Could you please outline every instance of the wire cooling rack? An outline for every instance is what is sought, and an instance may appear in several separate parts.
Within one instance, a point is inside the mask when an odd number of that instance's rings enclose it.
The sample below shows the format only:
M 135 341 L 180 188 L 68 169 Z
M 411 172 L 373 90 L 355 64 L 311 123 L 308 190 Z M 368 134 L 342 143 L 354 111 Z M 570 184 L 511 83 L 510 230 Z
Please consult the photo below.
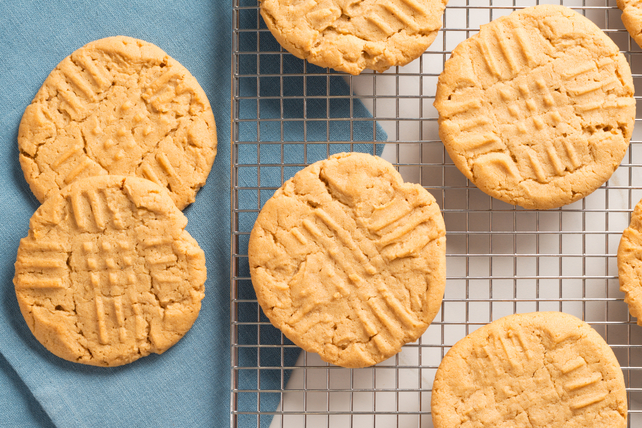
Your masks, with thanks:
M 616 255 L 621 233 L 628 225 L 632 209 L 642 196 L 642 128 L 638 120 L 628 153 L 610 180 L 587 198 L 562 208 L 545 211 L 527 211 L 490 198 L 468 182 L 452 163 L 438 137 L 437 114 L 433 106 L 437 80 L 454 46 L 477 32 L 481 24 L 537 2 L 513 0 L 450 0 L 443 16 L 443 27 L 432 46 L 419 59 L 404 67 L 393 68 L 384 73 L 363 72 L 360 76 L 343 75 L 306 64 L 281 49 L 260 19 L 256 0 L 233 0 L 232 133 L 231 427 L 432 427 L 430 400 L 435 371 L 451 345 L 481 326 L 508 314 L 547 310 L 568 312 L 590 323 L 610 344 L 622 367 L 627 388 L 630 427 L 642 426 L 642 330 L 629 315 L 618 284 Z M 355 149 L 375 153 L 379 146 L 363 145 L 364 134 L 372 140 L 386 138 L 382 156 L 394 164 L 407 181 L 422 183 L 435 197 L 443 212 L 447 230 L 447 284 L 441 311 L 421 339 L 405 346 L 400 354 L 370 369 L 345 369 L 325 364 L 315 355 L 302 352 L 271 326 L 256 304 L 247 267 L 247 240 L 258 210 L 277 188 L 304 166 L 335 152 Z M 561 2 L 591 19 L 613 39 L 630 62 L 636 87 L 642 85 L 642 52 L 625 31 L 614 0 L 579 0 Z M 370 110 L 372 118 L 361 115 L 359 100 Z

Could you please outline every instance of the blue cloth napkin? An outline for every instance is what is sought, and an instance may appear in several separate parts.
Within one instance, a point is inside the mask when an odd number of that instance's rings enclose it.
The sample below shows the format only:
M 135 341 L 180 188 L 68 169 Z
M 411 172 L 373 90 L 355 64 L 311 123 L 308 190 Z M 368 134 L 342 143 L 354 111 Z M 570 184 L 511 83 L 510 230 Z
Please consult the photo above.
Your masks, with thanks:
M 0 426 L 115 427 L 190 427 L 226 425 L 229 418 L 229 210 L 231 6 L 228 1 L 146 0 L 50 1 L 23 0 L 0 2 L 0 188 L 0 237 L 2 248 L 0 271 L 3 286 L 0 290 L 0 346 L 2 374 L 0 378 Z M 39 205 L 26 184 L 18 162 L 17 131 L 22 114 L 49 73 L 65 56 L 92 40 L 115 35 L 127 35 L 156 44 L 181 63 L 196 77 L 210 99 L 216 119 L 219 138 L 218 154 L 207 184 L 197 196 L 196 202 L 185 211 L 189 220 L 188 229 L 206 252 L 208 273 L 205 297 L 200 315 L 190 332 L 175 346 L 162 355 L 153 355 L 126 366 L 106 369 L 70 363 L 53 356 L 33 338 L 19 312 L 12 283 L 16 253 L 20 239 L 27 234 L 29 218 Z
M 229 245 L 230 175 L 230 89 L 232 7 L 229 1 L 147 0 L 60 0 L 56 1 L 23 0 L 0 2 L 0 166 L 0 243 L 4 249 L 1 254 L 0 273 L 3 286 L 0 291 L 0 427 L 116 427 L 171 426 L 182 427 L 229 426 L 230 393 Z M 39 205 L 26 184 L 18 162 L 17 133 L 21 115 L 49 73 L 65 57 L 89 41 L 113 35 L 127 35 L 156 44 L 191 71 L 208 95 L 216 117 L 219 142 L 217 158 L 206 185 L 186 212 L 189 222 L 187 228 L 205 251 L 208 271 L 206 294 L 200 315 L 190 332 L 176 345 L 162 355 L 153 355 L 122 367 L 100 368 L 70 363 L 53 356 L 36 341 L 22 319 L 13 290 L 14 263 L 19 240 L 27 234 L 29 218 Z M 287 139 L 306 138 L 310 141 L 349 139 L 371 141 L 375 132 L 372 124 L 352 127 L 344 121 L 329 133 L 327 123 L 305 124 L 301 121 L 286 130 Z M 310 162 L 324 157 L 331 152 L 350 149 L 373 152 L 371 143 L 360 145 L 296 145 L 284 156 L 287 161 Z M 358 101 L 345 100 L 332 108 L 332 115 L 368 116 Z M 239 163 L 251 163 L 256 153 L 265 151 L 256 144 L 246 144 L 239 152 Z M 269 124 L 260 135 L 260 141 L 278 141 L 283 135 Z M 261 388 L 281 389 L 281 376 L 261 378 Z M 295 100 L 283 109 L 285 117 L 298 117 L 303 113 Z M 261 410 L 275 410 L 279 394 L 261 402 Z M 347 86 L 336 79 L 330 86 L 334 94 L 347 94 Z M 281 106 L 267 104 L 261 111 L 269 115 L 281 115 Z M 253 398 L 239 397 L 239 407 L 257 409 Z M 267 329 L 263 340 L 280 343 L 280 333 Z M 259 136 L 248 128 L 239 135 L 246 141 L 259 141 Z M 259 195 L 239 194 L 239 204 L 255 203 Z M 245 343 L 258 343 L 256 333 L 244 332 L 239 339 Z M 260 362 L 273 366 L 281 364 L 280 357 L 264 355 Z M 252 118 L 258 109 L 241 105 L 240 116 Z M 293 64 L 284 64 L 286 73 L 292 66 L 300 70 L 303 62 L 286 55 Z M 245 171 L 242 180 L 255 180 L 259 171 Z M 299 350 L 288 351 L 287 364 L 293 364 Z M 244 284 L 240 293 L 254 298 L 250 286 Z M 261 185 L 269 185 L 270 173 L 263 171 Z M 303 95 L 303 91 L 288 85 L 288 93 Z M 241 420 L 239 426 L 256 426 L 256 422 Z M 267 149 L 260 160 L 267 161 L 271 158 Z M 385 139 L 385 134 L 377 128 L 377 139 Z M 251 85 L 241 88 L 247 95 L 252 92 Z M 251 228 L 251 218 L 240 227 Z M 286 178 L 296 172 L 288 169 Z M 270 423 L 265 417 L 260 424 Z

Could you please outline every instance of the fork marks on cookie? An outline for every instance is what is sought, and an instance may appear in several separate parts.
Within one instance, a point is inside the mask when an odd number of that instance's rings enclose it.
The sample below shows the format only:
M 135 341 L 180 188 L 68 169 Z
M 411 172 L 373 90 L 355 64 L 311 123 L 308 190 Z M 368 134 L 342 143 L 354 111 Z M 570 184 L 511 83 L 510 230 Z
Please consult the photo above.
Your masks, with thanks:
M 512 28 L 507 28 L 497 22 L 490 29 L 479 36 L 476 42 L 486 66 L 487 70 L 491 75 L 500 80 L 510 79 L 516 76 L 525 68 L 530 66 L 535 62 L 532 45 L 528 38 L 522 30 L 516 31 Z M 506 32 L 515 33 L 513 37 L 507 37 Z
M 64 289 L 68 284 L 63 279 L 62 273 L 67 264 L 67 253 L 63 244 L 54 241 L 38 239 L 28 237 L 21 240 L 16 263 L 16 273 L 17 277 L 16 286 L 16 290 L 53 290 Z

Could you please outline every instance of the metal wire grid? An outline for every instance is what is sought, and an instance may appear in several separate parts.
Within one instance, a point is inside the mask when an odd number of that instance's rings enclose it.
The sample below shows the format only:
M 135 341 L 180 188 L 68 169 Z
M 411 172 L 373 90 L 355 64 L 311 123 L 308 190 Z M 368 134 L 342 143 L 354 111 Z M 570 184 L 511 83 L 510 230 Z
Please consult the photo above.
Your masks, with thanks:
M 617 278 L 616 252 L 622 230 L 627 227 L 632 209 L 642 196 L 642 132 L 638 120 L 627 156 L 610 180 L 587 198 L 557 210 L 529 211 L 492 199 L 468 182 L 448 158 L 437 132 L 437 113 L 432 107 L 437 79 L 450 52 L 457 44 L 477 32 L 479 25 L 536 2 L 512 0 L 450 0 L 444 16 L 444 27 L 431 47 L 417 60 L 407 66 L 376 74 L 367 72 L 355 77 L 332 73 L 297 60 L 279 47 L 261 20 L 256 0 L 234 0 L 232 94 L 231 359 L 231 426 L 320 427 L 431 427 L 430 398 L 435 371 L 450 346 L 482 325 L 508 314 L 547 310 L 568 312 L 589 322 L 611 345 L 623 369 L 629 400 L 629 427 L 642 426 L 642 330 L 629 315 Z M 328 365 L 313 354 L 302 353 L 294 365 L 298 349 L 272 327 L 256 303 L 247 268 L 247 239 L 260 207 L 283 182 L 306 165 L 336 152 L 369 147 L 361 145 L 364 136 L 382 137 L 376 122 L 388 133 L 383 156 L 395 165 L 407 181 L 422 183 L 434 196 L 442 209 L 447 229 L 447 284 L 441 311 L 420 341 L 405 346 L 400 354 L 372 368 L 351 370 Z M 636 87 L 642 85 L 642 52 L 625 31 L 615 1 L 583 0 L 561 2 L 590 18 L 616 42 L 631 64 Z M 335 92 L 334 79 L 346 79 L 347 92 Z M 363 117 L 358 111 L 358 100 L 368 107 L 373 117 Z M 291 92 L 292 85 L 300 87 L 301 95 Z

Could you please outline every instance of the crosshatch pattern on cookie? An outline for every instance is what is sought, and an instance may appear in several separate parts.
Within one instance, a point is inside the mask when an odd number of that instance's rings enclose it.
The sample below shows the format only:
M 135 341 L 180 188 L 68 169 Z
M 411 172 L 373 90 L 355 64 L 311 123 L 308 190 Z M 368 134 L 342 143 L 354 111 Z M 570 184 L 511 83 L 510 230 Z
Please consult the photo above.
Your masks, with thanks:
M 383 160 L 362 154 L 340 154 L 306 168 L 289 181 L 265 204 L 250 238 L 249 253 L 252 278 L 259 302 L 269 319 L 298 345 L 307 350 L 319 353 L 322 359 L 338 365 L 353 367 L 372 365 L 397 353 L 403 344 L 417 339 L 425 330 L 439 309 L 443 294 L 445 258 L 445 230 L 439 208 L 430 194 L 419 185 L 403 183 L 397 172 Z
M 434 40 L 441 25 L 441 18 L 446 2 L 438 0 L 399 0 L 347 2 L 334 0 L 321 2 L 313 0 L 303 1 L 281 0 L 261 0 L 261 14 L 275 37 L 289 52 L 314 64 L 358 75 L 365 68 L 383 71 L 393 65 L 404 65 L 420 56 Z
M 56 355 L 69 360 L 94 365 L 114 366 L 131 362 L 152 352 L 161 353 L 180 339 L 191 326 L 199 312 L 205 277 L 204 256 L 197 244 L 184 230 L 186 220 L 162 188 L 141 179 L 105 176 L 75 182 L 62 193 L 47 201 L 32 218 L 29 236 L 23 239 L 19 247 L 14 281 L 21 310 L 30 328 L 38 340 Z
M 139 40 L 123 37 L 113 37 L 93 42 L 76 51 L 62 61 L 51 73 L 23 115 L 18 136 L 21 163 L 26 179 L 37 198 L 42 202 L 47 195 L 82 177 L 109 174 L 141 176 L 169 189 L 177 206 L 182 209 L 194 200 L 195 194 L 205 182 L 216 153 L 216 134 L 214 118 L 207 98 L 195 79 L 187 70 L 157 47 Z
M 580 15 L 560 6 L 539 6 L 514 13 L 483 26 L 480 33 L 456 47 L 440 78 L 435 105 L 439 111 L 440 135 L 451 157 L 460 170 L 481 189 L 502 200 L 529 208 L 552 208 L 572 202 L 589 194 L 608 179 L 625 154 L 632 131 L 635 114 L 635 103 L 630 69 L 624 57 L 604 33 Z M 580 38 L 577 28 L 582 28 L 583 34 Z
M 625 389 L 623 376 L 614 354 L 598 333 L 578 319 L 566 314 L 553 312 L 511 315 L 481 328 L 453 346 L 441 364 L 435 379 L 432 401 L 433 420 L 437 428 L 468 426 L 491 427 L 505 426 L 506 421 L 525 423 L 529 426 L 608 427 L 625 427 L 627 410 Z

